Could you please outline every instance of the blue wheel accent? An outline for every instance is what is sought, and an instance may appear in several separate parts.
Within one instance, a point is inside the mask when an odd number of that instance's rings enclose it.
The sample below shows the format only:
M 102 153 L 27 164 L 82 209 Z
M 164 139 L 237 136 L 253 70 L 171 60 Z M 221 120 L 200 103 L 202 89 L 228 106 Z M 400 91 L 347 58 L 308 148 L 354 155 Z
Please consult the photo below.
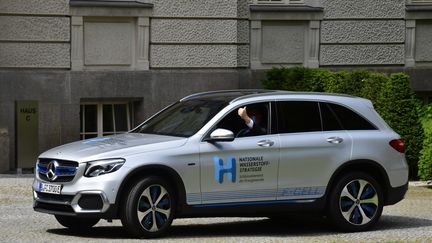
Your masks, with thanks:
M 370 198 L 374 196 L 375 195 L 375 191 L 371 185 L 369 184 L 367 185 L 366 185 L 360 198 L 361 200 Z
M 163 199 L 158 203 L 157 207 L 161 208 L 165 208 L 167 205 L 168 207 L 170 202 L 168 198 L 165 198 Z
M 153 223 L 153 218 L 151 214 L 150 213 L 146 215 L 141 222 L 144 228 L 148 230 L 152 227 Z
M 156 212 L 155 211 L 155 216 L 157 225 L 159 228 L 163 226 L 167 219 L 162 213 Z
M 348 190 L 353 197 L 357 198 L 359 190 L 360 185 L 358 181 L 354 181 L 347 186 Z
M 347 197 L 342 197 L 341 200 L 341 207 L 342 211 L 346 212 L 347 211 L 351 208 L 354 203 L 354 201 L 353 201 Z
M 362 215 L 361 214 L 358 206 L 356 206 L 351 214 L 350 218 L 350 222 L 354 223 L 355 224 L 361 224 L 361 223 L 363 219 Z
M 377 209 L 377 206 L 373 204 L 362 204 L 360 205 L 366 215 L 366 216 L 371 217 L 373 216 Z
M 154 186 L 153 186 L 149 188 L 151 189 L 150 190 L 152 203 L 155 203 L 157 199 L 157 198 L 160 194 L 160 187 Z

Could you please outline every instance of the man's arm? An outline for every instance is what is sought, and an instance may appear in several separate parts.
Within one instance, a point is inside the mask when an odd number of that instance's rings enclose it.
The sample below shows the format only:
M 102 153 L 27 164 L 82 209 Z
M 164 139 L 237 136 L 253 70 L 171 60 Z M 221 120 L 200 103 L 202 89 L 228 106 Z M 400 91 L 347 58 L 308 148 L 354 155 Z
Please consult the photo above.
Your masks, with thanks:
M 238 114 L 241 118 L 242 119 L 243 119 L 246 125 L 251 129 L 252 129 L 254 125 L 254 121 L 249 117 L 247 113 L 246 106 L 242 108 L 239 108 L 238 110 Z

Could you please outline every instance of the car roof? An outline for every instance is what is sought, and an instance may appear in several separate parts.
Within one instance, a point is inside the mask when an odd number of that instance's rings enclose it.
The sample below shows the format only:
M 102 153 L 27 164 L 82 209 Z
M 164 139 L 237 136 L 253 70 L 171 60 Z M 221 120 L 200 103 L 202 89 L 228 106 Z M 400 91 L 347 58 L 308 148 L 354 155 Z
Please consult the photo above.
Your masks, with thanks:
M 180 100 L 181 101 L 191 100 L 196 99 L 221 99 L 225 100 L 230 103 L 245 99 L 256 98 L 274 97 L 277 98 L 282 96 L 283 97 L 305 96 L 309 98 L 339 97 L 354 98 L 359 98 L 357 97 L 344 94 L 331 93 L 313 92 L 304 92 L 286 91 L 276 90 L 254 89 L 238 89 L 236 90 L 224 90 L 204 92 L 193 94 L 185 97 Z

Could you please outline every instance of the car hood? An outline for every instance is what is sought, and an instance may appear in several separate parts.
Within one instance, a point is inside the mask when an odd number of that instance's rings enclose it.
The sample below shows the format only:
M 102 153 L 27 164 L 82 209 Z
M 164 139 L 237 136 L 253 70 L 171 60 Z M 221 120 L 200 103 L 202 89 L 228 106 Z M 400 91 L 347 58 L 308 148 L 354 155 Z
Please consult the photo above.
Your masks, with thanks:
M 109 158 L 121 158 L 127 155 L 158 150 L 173 148 L 181 146 L 186 142 L 187 138 L 151 134 L 129 133 L 112 136 L 100 137 L 74 142 L 53 148 L 41 154 L 38 158 L 49 158 L 82 162 L 90 161 Z

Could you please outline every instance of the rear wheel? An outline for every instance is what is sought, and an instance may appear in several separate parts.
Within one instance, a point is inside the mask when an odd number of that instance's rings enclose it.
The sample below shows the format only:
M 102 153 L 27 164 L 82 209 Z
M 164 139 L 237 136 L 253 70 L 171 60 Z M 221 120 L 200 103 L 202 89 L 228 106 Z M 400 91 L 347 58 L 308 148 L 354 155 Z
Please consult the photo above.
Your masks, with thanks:
M 55 215 L 56 220 L 63 226 L 72 230 L 87 230 L 89 229 L 98 223 L 100 219 L 98 218 L 84 218 L 69 216 L 59 215 Z
M 330 195 L 328 211 L 329 215 L 336 227 L 344 231 L 361 231 L 366 230 L 376 224 L 381 215 L 383 207 L 383 196 L 381 188 L 375 179 L 367 174 L 360 172 L 352 172 L 340 178 Z
M 129 233 L 136 237 L 153 238 L 163 235 L 168 229 L 173 221 L 175 200 L 173 192 L 169 184 L 161 178 L 157 177 L 148 177 L 139 181 L 132 187 L 123 204 L 121 219 L 123 225 Z

